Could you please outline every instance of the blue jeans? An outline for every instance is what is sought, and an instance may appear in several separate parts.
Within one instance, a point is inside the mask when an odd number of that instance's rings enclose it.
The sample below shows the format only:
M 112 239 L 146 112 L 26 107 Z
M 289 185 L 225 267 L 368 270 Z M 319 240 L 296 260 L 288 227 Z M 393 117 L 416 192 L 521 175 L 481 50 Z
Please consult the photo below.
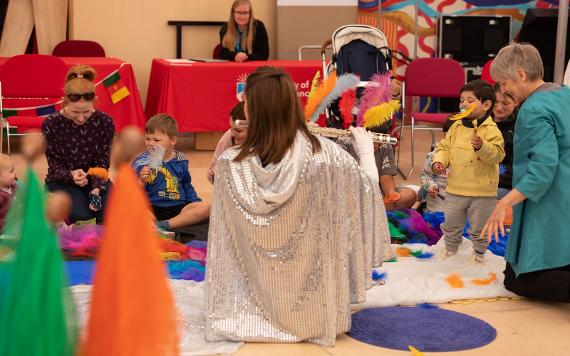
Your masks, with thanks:
M 89 185 L 83 187 L 73 184 L 54 182 L 49 182 L 45 184 L 47 191 L 51 192 L 62 191 L 66 193 L 70 196 L 72 203 L 71 211 L 67 221 L 70 223 L 74 223 L 77 221 L 83 221 L 95 218 L 98 223 L 102 223 L 108 194 L 108 190 L 101 189 L 102 207 L 100 211 L 95 212 L 89 209 L 90 200 L 89 199 L 89 193 L 93 188 Z

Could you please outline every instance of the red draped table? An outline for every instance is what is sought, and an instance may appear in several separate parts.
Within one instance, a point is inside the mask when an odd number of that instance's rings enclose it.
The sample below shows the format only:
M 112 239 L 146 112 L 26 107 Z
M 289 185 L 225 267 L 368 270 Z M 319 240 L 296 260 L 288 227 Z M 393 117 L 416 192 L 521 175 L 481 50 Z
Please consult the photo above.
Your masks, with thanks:
M 119 132 L 126 126 L 132 125 L 143 128 L 146 121 L 143 110 L 140 95 L 131 65 L 119 59 L 114 58 L 90 57 L 61 57 L 62 60 L 70 67 L 76 64 L 84 64 L 92 66 L 96 70 L 97 74 L 95 79 L 96 87 L 96 92 L 98 99 L 97 108 L 102 111 L 110 115 L 114 119 L 116 131 Z M 101 81 L 116 72 L 118 73 L 123 84 L 127 89 L 130 94 L 114 104 L 109 93 Z M 34 106 L 48 104 L 42 100 L 36 101 L 32 99 L 4 99 L 2 108 L 17 111 L 19 116 L 28 114 L 35 115 L 35 110 L 29 110 Z M 0 58 L 0 71 L 8 58 Z M 63 83 L 65 78 L 61 78 Z
M 195 62 L 180 60 L 154 59 L 152 65 L 145 110 L 147 118 L 161 112 L 171 114 L 178 122 L 180 132 L 195 132 L 224 131 L 229 128 L 229 112 L 238 101 L 239 94 L 244 88 L 247 75 L 260 66 L 272 66 L 281 67 L 290 74 L 296 84 L 299 97 L 304 101 L 310 90 L 312 80 L 315 74 L 322 66 L 321 61 L 271 61 L 238 63 L 232 62 L 213 63 Z

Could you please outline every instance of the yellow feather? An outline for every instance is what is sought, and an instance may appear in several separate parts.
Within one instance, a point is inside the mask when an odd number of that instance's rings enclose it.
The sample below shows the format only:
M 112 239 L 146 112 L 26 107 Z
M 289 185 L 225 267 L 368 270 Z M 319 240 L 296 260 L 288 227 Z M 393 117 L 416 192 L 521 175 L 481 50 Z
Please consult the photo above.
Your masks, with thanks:
M 325 80 L 320 83 L 316 88 L 314 93 L 312 97 L 308 98 L 305 108 L 305 116 L 306 120 L 310 120 L 312 116 L 320 104 L 323 100 L 334 88 L 336 84 L 337 77 L 336 72 L 332 72 L 330 76 Z
M 411 352 L 413 356 L 424 356 L 424 353 L 421 352 L 414 347 L 410 345 L 408 345 L 408 347 Z
M 310 99 L 313 97 L 316 90 L 321 81 L 320 78 L 320 72 L 318 69 L 312 81 L 311 88 L 307 98 Z
M 469 105 L 469 106 L 465 111 L 454 114 L 449 117 L 449 120 L 454 121 L 459 120 L 465 118 L 471 114 L 477 105 L 476 103 L 473 103 Z
M 363 116 L 364 121 L 363 125 L 368 128 L 379 126 L 383 124 L 389 120 L 394 112 L 400 109 L 400 104 L 399 100 L 391 100 L 389 101 L 373 107 L 366 111 L 366 112 Z

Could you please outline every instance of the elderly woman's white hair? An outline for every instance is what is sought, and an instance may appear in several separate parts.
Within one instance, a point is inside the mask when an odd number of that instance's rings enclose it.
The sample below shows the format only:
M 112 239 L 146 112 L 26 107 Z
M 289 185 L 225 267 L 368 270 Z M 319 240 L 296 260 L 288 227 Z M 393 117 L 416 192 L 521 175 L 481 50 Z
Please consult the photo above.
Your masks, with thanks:
M 526 43 L 519 43 L 513 42 L 501 49 L 493 61 L 490 69 L 491 75 L 494 80 L 501 79 L 509 79 L 519 81 L 520 79 L 518 72 L 519 68 L 525 71 L 528 80 L 533 81 L 542 79 L 544 75 L 544 69 L 541 57 L 538 51 L 533 45 Z

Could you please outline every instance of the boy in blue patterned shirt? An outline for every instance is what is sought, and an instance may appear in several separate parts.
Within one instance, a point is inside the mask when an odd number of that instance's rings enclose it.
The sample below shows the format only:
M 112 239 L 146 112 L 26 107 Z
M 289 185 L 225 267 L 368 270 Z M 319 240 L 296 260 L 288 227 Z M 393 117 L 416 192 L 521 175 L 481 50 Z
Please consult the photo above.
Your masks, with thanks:
M 181 152 L 176 151 L 173 146 L 177 143 L 178 127 L 176 120 L 167 114 L 157 114 L 148 120 L 145 127 L 145 146 L 147 150 L 160 146 L 164 151 L 163 161 L 160 169 L 151 168 L 147 165 L 141 165 L 144 155 L 140 155 L 134 160 L 133 165 L 137 172 L 140 182 L 144 187 L 150 201 L 155 218 L 157 227 L 163 230 L 168 230 L 186 227 L 201 222 L 209 217 L 210 205 L 199 198 L 192 184 L 188 166 L 188 161 Z

